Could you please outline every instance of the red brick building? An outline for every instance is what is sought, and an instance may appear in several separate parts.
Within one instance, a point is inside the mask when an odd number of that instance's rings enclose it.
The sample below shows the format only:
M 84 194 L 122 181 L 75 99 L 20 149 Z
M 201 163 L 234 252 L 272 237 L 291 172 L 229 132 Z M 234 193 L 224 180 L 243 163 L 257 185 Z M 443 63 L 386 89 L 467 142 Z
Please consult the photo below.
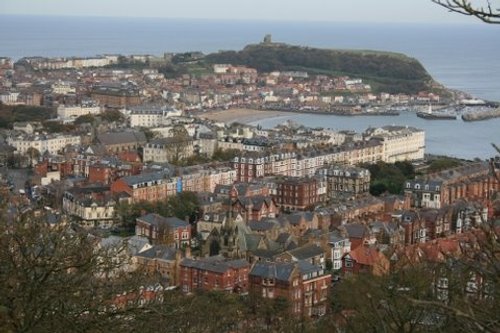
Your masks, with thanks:
M 88 167 L 88 176 L 89 182 L 94 183 L 99 183 L 108 184 L 112 181 L 111 180 L 112 171 L 110 166 L 108 166 L 101 164 L 96 164 Z
M 174 246 L 176 248 L 184 248 L 190 246 L 191 240 L 191 225 L 187 222 L 174 217 L 167 217 L 167 218 L 157 214 L 151 213 L 136 219 L 136 235 L 149 238 L 151 241 Z
M 276 217 L 279 213 L 279 209 L 272 198 L 269 196 L 255 196 L 251 197 L 247 197 L 239 198 L 232 202 L 232 211 L 235 216 L 239 214 L 247 221 L 254 220 L 259 221 L 265 217 Z
M 491 172 L 491 166 L 486 162 L 469 164 L 429 175 L 427 179 L 408 180 L 405 184 L 405 204 L 407 209 L 411 207 L 422 208 L 440 208 L 452 204 L 458 200 L 462 199 L 467 200 L 490 200 L 496 192 L 500 190 L 500 184 L 497 177 Z
M 291 312 L 295 315 L 300 315 L 309 317 L 322 315 L 326 313 L 327 306 L 326 304 L 328 291 L 331 281 L 331 275 L 325 273 L 321 267 L 313 265 L 306 261 L 301 261 L 290 263 L 266 262 L 257 262 L 253 267 L 249 274 L 249 284 L 250 292 L 272 299 L 280 297 L 287 299 L 290 305 Z
M 111 189 L 114 194 L 124 193 L 128 194 L 133 202 L 148 201 L 155 201 L 164 200 L 168 197 L 173 196 L 177 193 L 176 182 L 168 177 L 164 172 L 156 172 L 154 173 L 147 173 L 123 177 L 115 181 L 111 185 Z
M 55 159 L 45 159 L 39 163 L 35 167 L 35 174 L 45 178 L 48 172 L 59 171 L 62 179 L 73 174 L 73 164 L 71 161 Z
M 265 174 L 265 157 L 255 156 L 253 157 L 235 157 L 232 162 L 232 166 L 237 172 L 237 181 L 244 182 L 249 182 L 256 178 L 263 177 Z
M 172 286 L 179 286 L 179 272 L 180 270 L 179 265 L 184 255 L 181 250 L 166 245 L 158 244 L 144 251 L 137 253 L 134 257 L 136 265 L 139 269 L 153 275 L 159 275 L 163 278 L 163 283 Z
M 315 178 L 284 177 L 276 180 L 277 188 L 276 194 L 273 197 L 280 208 L 284 210 L 294 211 L 297 210 L 305 210 L 313 207 L 321 202 L 322 198 L 318 193 L 318 180 Z
M 198 290 L 212 291 L 213 290 L 221 290 L 231 292 L 245 293 L 248 289 L 248 275 L 250 268 L 250 264 L 245 260 L 226 260 L 222 257 L 216 255 L 215 257 L 201 258 L 196 260 L 187 258 L 182 260 L 180 264 L 180 284 L 182 292 L 189 293 Z

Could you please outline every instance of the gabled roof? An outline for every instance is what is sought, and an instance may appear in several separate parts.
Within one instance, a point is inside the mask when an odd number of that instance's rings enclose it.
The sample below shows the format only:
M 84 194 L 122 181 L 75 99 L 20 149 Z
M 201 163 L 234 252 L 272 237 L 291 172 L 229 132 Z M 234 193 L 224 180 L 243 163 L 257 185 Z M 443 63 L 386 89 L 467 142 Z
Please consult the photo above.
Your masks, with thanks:
M 277 224 L 273 222 L 269 221 L 265 221 L 263 220 L 259 221 L 255 221 L 253 220 L 248 223 L 249 228 L 253 231 L 266 231 L 271 230 L 277 226 Z
M 234 260 L 227 260 L 220 256 L 213 256 L 215 257 L 202 258 L 195 260 L 186 258 L 181 261 L 180 265 L 186 267 L 194 268 L 200 270 L 213 272 L 218 273 L 224 273 L 231 269 L 239 269 L 251 266 L 247 261 L 242 259 Z
M 109 145 L 124 144 L 130 143 L 145 142 L 147 141 L 144 133 L 139 131 L 124 131 L 122 132 L 117 132 L 105 133 L 99 134 L 97 138 L 98 138 L 99 142 L 105 145 Z
M 158 214 L 152 213 L 151 213 L 138 218 L 137 217 L 137 221 L 141 221 L 154 226 L 158 227 L 161 225 L 165 225 L 169 227 L 170 228 L 184 228 L 190 225 L 188 223 L 176 217 L 164 217 Z
M 263 262 L 257 262 L 252 269 L 249 274 L 251 276 L 257 276 L 263 278 L 271 279 L 275 279 L 279 281 L 289 282 L 296 267 L 295 263 L 285 263 Z
M 301 260 L 297 262 L 297 264 L 301 274 L 306 274 L 314 272 L 316 272 L 321 273 L 319 272 L 324 270 L 319 266 L 315 265 L 314 265 L 309 262 L 305 260 Z
M 292 237 L 290 233 L 280 233 L 276 239 L 276 242 L 281 244 L 285 244 L 287 241 L 291 241 L 292 239 Z
M 251 251 L 255 251 L 258 247 L 262 239 L 262 236 L 255 234 L 245 233 L 244 236 L 246 246 L 246 250 Z
M 176 257 L 177 250 L 173 248 L 166 245 L 155 245 L 150 248 L 146 250 L 136 254 L 135 256 L 149 259 L 159 259 L 167 261 L 174 261 Z
M 320 247 L 314 244 L 308 244 L 288 251 L 292 256 L 298 260 L 305 260 L 319 256 L 323 254 L 324 256 L 324 250 Z
M 144 183 L 156 181 L 169 178 L 168 177 L 168 173 L 161 171 L 162 172 L 158 172 L 142 173 L 142 174 L 126 176 L 121 178 L 127 185 L 131 186 Z
M 350 223 L 342 226 L 343 227 L 344 227 L 346 231 L 349 238 L 358 238 L 360 239 L 365 237 L 368 236 L 368 231 L 365 225 L 364 224 L 356 223 Z
M 384 255 L 376 247 L 372 247 L 361 245 L 351 251 L 348 255 L 354 260 L 358 263 L 367 266 L 374 266 L 380 264 L 380 261 L 386 259 Z

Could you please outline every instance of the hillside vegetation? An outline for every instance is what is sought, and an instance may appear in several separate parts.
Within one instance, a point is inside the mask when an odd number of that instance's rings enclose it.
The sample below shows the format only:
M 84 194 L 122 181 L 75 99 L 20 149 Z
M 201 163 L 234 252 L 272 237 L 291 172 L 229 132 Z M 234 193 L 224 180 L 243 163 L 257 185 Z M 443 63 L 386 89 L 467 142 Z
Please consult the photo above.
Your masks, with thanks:
M 52 118 L 56 116 L 56 110 L 52 108 L 33 106 L 17 105 L 13 106 L 0 103 L 0 128 L 12 128 L 14 122 L 21 122 L 30 121 L 41 122 L 48 119 Z
M 307 71 L 312 74 L 317 73 L 335 75 L 343 75 L 360 78 L 371 84 L 375 92 L 404 93 L 415 93 L 425 90 L 429 90 L 432 78 L 417 60 L 398 53 L 380 52 L 374 51 L 336 50 L 301 47 L 282 44 L 258 44 L 246 46 L 242 51 L 223 51 L 207 55 L 205 61 L 212 64 L 219 63 L 229 63 L 235 65 L 243 65 L 255 68 L 260 72 L 299 70 Z

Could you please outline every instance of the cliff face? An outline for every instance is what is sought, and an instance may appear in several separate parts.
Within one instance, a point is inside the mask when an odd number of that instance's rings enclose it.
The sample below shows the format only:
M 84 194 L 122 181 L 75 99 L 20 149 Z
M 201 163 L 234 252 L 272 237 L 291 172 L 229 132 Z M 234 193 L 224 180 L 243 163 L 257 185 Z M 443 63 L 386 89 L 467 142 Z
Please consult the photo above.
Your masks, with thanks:
M 230 63 L 236 65 L 245 65 L 263 72 L 290 70 L 302 70 L 313 74 L 344 75 L 361 78 L 370 83 L 376 92 L 403 93 L 415 93 L 430 89 L 433 82 L 432 78 L 417 60 L 398 53 L 380 52 L 374 51 L 338 50 L 322 49 L 294 46 L 283 44 L 269 43 L 265 44 L 250 45 L 239 51 L 224 51 L 208 55 L 205 59 L 210 63 Z

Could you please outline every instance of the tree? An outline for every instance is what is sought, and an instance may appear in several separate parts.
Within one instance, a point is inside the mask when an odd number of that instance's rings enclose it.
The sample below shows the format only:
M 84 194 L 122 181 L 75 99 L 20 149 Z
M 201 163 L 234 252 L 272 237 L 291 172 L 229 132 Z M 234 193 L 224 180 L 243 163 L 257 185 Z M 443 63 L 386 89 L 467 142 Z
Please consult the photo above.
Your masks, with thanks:
M 85 123 L 92 124 L 95 122 L 95 118 L 94 116 L 90 114 L 88 114 L 80 116 L 75 119 L 74 124 L 77 125 L 83 124 Z
M 175 126 L 169 131 L 168 146 L 167 150 L 169 155 L 169 161 L 173 164 L 179 164 L 183 158 L 186 158 L 188 154 L 187 149 L 189 147 L 191 138 L 190 138 L 188 133 L 184 127 L 180 125 Z
M 500 24 L 500 3 L 497 1 L 484 0 L 480 1 L 458 0 L 430 0 L 433 2 L 447 9 L 452 12 L 458 13 L 464 15 L 475 17 L 479 19 L 484 22 L 492 24 Z
M 41 155 L 38 149 L 31 147 L 29 147 L 26 151 L 26 155 L 29 157 L 30 161 L 30 165 L 32 168 L 33 164 L 33 161 L 38 161 L 38 160 Z
M 137 297 L 140 283 L 144 285 L 148 280 L 133 273 L 126 273 L 120 269 L 123 263 L 114 256 L 110 248 L 98 248 L 93 238 L 86 234 L 78 232 L 67 226 L 50 226 L 44 220 L 44 216 L 38 217 L 26 215 L 16 220 L 3 215 L 0 218 L 0 290 L 0 332 L 91 332 L 119 330 L 120 321 L 115 320 L 134 313 L 134 309 L 139 310 Z M 117 295 L 125 292 L 130 293 L 129 304 L 126 309 L 114 307 Z
M 111 122 L 119 122 L 124 121 L 125 117 L 124 116 L 120 111 L 116 110 L 109 110 L 102 113 L 101 112 L 101 117 L 104 121 Z

